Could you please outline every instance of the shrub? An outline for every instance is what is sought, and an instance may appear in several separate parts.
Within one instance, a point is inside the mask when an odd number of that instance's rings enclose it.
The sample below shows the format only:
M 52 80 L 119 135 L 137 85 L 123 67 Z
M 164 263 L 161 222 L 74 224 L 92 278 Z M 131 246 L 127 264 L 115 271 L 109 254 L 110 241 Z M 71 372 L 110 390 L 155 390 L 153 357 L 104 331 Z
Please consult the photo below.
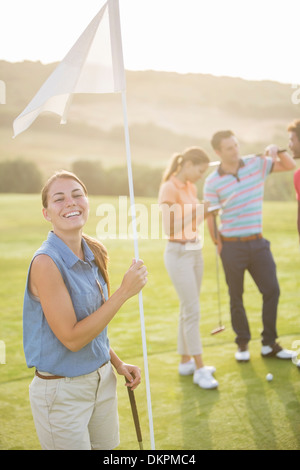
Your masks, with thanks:
M 36 193 L 40 191 L 42 187 L 42 176 L 40 171 L 36 164 L 32 162 L 23 160 L 24 159 L 18 158 L 20 159 L 4 161 L 0 163 L 0 193 Z

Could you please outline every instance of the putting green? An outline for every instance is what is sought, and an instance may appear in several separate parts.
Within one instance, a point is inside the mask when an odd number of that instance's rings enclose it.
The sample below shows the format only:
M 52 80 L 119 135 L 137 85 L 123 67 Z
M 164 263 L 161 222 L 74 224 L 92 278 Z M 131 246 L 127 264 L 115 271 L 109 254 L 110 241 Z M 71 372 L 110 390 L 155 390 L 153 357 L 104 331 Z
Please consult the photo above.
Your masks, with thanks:
M 204 257 L 205 271 L 201 296 L 201 329 L 205 363 L 217 366 L 218 390 L 206 391 L 193 384 L 191 377 L 180 377 L 177 371 L 179 358 L 176 352 L 178 301 L 163 264 L 164 240 L 141 240 L 139 244 L 140 254 L 149 269 L 149 281 L 143 292 L 153 418 L 156 448 L 161 450 L 180 449 L 295 449 L 300 450 L 300 371 L 293 363 L 260 357 L 261 297 L 248 274 L 245 281 L 245 299 L 252 335 L 250 346 L 251 362 L 239 365 L 234 358 L 235 346 L 229 318 L 227 290 L 221 270 L 222 312 L 226 330 L 214 337 L 209 334 L 218 323 L 214 248 L 205 229 Z M 27 369 L 22 348 L 22 300 L 28 264 L 34 251 L 46 237 L 49 227 L 41 218 L 39 195 L 0 195 L 1 226 L 0 241 L 0 340 L 5 342 L 6 364 L 0 364 L 0 449 L 40 449 L 34 428 L 28 397 L 28 387 L 34 372 Z M 264 206 L 264 234 L 272 243 L 271 247 L 276 261 L 281 292 L 278 320 L 279 340 L 283 347 L 290 348 L 300 339 L 300 275 L 300 257 L 296 227 L 296 203 L 267 202 Z M 139 364 L 143 370 L 143 362 L 138 303 L 136 297 L 128 302 L 110 324 L 109 333 L 112 346 L 124 361 Z M 133 240 L 108 240 L 104 242 L 109 249 L 112 290 L 117 287 L 133 256 Z M 118 388 L 121 442 L 119 449 L 138 449 L 124 377 L 118 377 Z M 145 449 L 150 449 L 150 444 L 145 385 L 144 381 L 135 392 Z M 118 204 L 117 198 L 91 198 L 91 213 L 86 232 L 94 236 L 99 220 L 95 210 L 102 202 Z M 154 200 L 139 199 L 138 202 L 149 207 Z M 268 371 L 275 377 L 272 382 L 265 381 Z

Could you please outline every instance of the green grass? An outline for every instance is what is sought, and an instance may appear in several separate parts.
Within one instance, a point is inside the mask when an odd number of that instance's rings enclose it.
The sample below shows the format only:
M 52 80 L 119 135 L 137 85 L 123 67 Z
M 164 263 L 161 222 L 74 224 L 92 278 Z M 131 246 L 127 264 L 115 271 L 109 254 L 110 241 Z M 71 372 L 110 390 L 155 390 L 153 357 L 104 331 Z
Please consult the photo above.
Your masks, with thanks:
M 300 371 L 290 362 L 261 359 L 260 354 L 261 311 L 261 297 L 250 277 L 246 275 L 245 290 L 245 301 L 252 334 L 250 364 L 237 364 L 234 358 L 235 346 L 229 318 L 227 290 L 222 272 L 221 279 L 222 310 L 226 331 L 216 336 L 211 336 L 210 331 L 218 324 L 214 248 L 205 229 L 205 242 L 204 246 L 205 272 L 201 296 L 201 334 L 203 342 L 205 363 L 217 366 L 218 390 L 206 391 L 192 384 L 191 377 L 180 377 L 177 372 L 179 358 L 176 351 L 177 337 L 178 301 L 163 264 L 164 240 L 140 240 L 139 245 L 140 255 L 147 265 L 150 275 L 143 293 L 153 417 L 156 448 L 160 450 L 181 449 L 241 449 L 295 449 L 300 450 Z M 45 238 L 50 227 L 41 217 L 40 196 L 0 195 L 1 232 L 0 239 L 0 338 L 6 344 L 6 364 L 0 365 L 0 449 L 40 449 L 31 414 L 28 396 L 28 387 L 34 371 L 27 369 L 22 348 L 22 304 L 25 280 L 31 256 Z M 276 261 L 281 292 L 278 320 L 278 329 L 281 345 L 291 349 L 293 342 L 300 339 L 300 257 L 296 227 L 296 203 L 275 203 L 264 205 L 264 234 L 272 243 L 272 250 Z M 138 302 L 135 297 L 125 305 L 111 323 L 109 330 L 111 345 L 124 361 L 138 364 L 143 369 L 143 361 Z M 113 290 L 117 287 L 134 254 L 132 240 L 105 240 L 110 254 L 110 271 Z M 123 377 L 118 377 L 118 388 L 121 442 L 119 449 L 138 449 L 129 403 Z M 145 450 L 150 448 L 150 444 L 145 384 L 145 379 L 135 393 L 139 412 Z M 118 203 L 116 198 L 91 198 L 91 213 L 86 232 L 95 236 L 98 219 L 96 209 L 101 202 Z M 265 380 L 267 372 L 273 372 L 274 380 L 270 383 Z M 136 202 L 148 204 L 155 201 L 140 199 Z

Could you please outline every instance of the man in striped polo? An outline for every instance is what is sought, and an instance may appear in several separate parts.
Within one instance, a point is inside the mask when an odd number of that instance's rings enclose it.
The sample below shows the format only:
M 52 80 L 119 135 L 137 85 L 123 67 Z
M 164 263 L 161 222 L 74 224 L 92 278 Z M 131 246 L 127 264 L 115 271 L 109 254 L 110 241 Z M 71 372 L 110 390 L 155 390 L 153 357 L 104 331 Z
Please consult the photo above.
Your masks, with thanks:
M 278 148 L 274 145 L 267 146 L 266 155 L 262 157 L 253 155 L 252 158 L 241 158 L 238 140 L 232 131 L 219 131 L 213 137 L 211 143 L 221 162 L 217 170 L 210 174 L 205 181 L 204 196 L 212 205 L 221 204 L 222 208 L 220 215 L 221 222 L 216 240 L 213 228 L 213 216 L 208 217 L 208 227 L 214 243 L 218 245 L 229 290 L 232 327 L 236 334 L 236 341 L 238 348 L 235 356 L 238 361 L 249 361 L 250 357 L 248 346 L 251 336 L 245 309 L 243 303 L 244 277 L 246 269 L 250 273 L 263 297 L 262 320 L 263 324 L 261 353 L 263 357 L 274 356 L 281 359 L 291 359 L 295 352 L 282 349 L 276 341 L 277 336 L 276 323 L 278 302 L 280 293 L 276 272 L 276 267 L 270 249 L 270 244 L 262 235 L 262 207 L 265 181 L 270 172 L 280 172 L 295 169 L 294 161 L 287 152 L 278 153 Z

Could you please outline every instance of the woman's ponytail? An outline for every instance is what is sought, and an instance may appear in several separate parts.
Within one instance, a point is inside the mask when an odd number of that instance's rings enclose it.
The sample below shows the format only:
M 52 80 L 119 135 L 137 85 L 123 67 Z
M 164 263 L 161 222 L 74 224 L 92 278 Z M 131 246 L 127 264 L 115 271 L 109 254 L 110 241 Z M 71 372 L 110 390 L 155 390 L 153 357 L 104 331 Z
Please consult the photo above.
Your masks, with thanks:
M 182 166 L 185 162 L 190 161 L 195 165 L 200 164 L 204 164 L 202 163 L 208 164 L 210 160 L 208 156 L 204 150 L 200 148 L 196 147 L 190 147 L 185 150 L 182 154 L 175 154 L 172 158 L 169 165 L 165 171 L 163 175 L 162 182 L 163 183 L 169 180 L 172 175 L 178 173 Z
M 163 175 L 162 182 L 168 181 L 171 176 L 175 173 L 177 173 L 183 161 L 183 156 L 180 154 L 175 154 L 172 158 L 169 165 Z

